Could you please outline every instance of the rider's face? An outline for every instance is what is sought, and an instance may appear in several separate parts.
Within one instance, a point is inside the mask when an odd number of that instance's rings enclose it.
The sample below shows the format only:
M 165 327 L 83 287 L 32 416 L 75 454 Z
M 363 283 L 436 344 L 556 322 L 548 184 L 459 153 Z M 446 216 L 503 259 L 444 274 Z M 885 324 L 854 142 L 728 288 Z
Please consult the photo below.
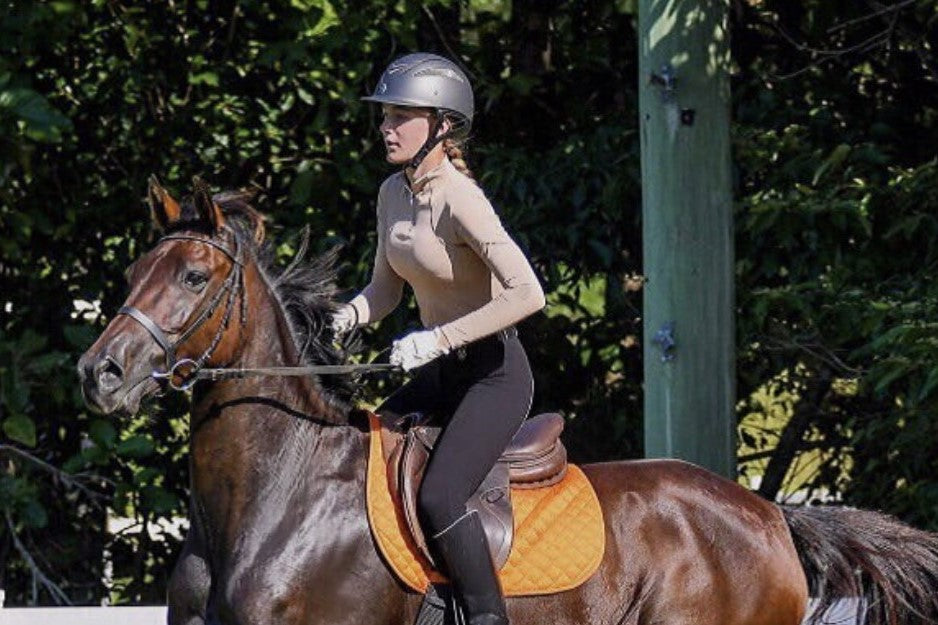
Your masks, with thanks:
M 383 119 L 379 127 L 386 147 L 388 162 L 398 165 L 407 163 L 415 156 L 428 137 L 432 120 L 432 116 L 430 112 L 424 109 L 389 105 L 385 105 L 382 107 Z

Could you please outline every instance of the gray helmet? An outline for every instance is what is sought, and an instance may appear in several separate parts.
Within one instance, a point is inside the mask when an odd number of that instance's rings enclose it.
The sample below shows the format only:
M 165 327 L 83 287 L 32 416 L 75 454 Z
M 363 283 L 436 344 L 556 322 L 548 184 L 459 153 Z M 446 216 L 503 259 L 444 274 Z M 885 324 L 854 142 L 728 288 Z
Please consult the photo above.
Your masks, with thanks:
M 405 106 L 424 107 L 441 110 L 453 117 L 457 131 L 468 131 L 472 121 L 474 110 L 472 87 L 464 72 L 453 62 L 438 55 L 426 53 L 412 53 L 399 58 L 391 63 L 383 73 L 372 95 L 361 98 L 365 101 Z

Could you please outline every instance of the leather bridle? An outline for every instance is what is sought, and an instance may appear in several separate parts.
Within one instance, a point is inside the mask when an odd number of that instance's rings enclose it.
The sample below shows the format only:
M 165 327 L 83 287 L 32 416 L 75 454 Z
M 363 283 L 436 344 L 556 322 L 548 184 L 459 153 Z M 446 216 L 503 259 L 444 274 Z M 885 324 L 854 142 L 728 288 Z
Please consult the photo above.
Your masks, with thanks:
M 343 374 L 367 371 L 383 371 L 400 369 L 395 365 L 380 363 L 371 363 L 336 365 L 316 365 L 289 367 L 237 368 L 203 368 L 219 344 L 229 325 L 236 298 L 241 295 L 240 322 L 243 329 L 247 318 L 247 295 L 244 285 L 244 268 L 241 247 L 237 236 L 232 233 L 234 251 L 209 238 L 185 234 L 173 234 L 162 237 L 157 244 L 170 240 L 185 240 L 198 242 L 211 246 L 225 254 L 231 262 L 231 267 L 223 284 L 212 296 L 210 301 L 174 342 L 169 340 L 166 332 L 155 323 L 147 314 L 133 306 L 124 305 L 117 314 L 129 316 L 145 328 L 163 350 L 165 357 L 165 371 L 154 370 L 149 376 L 159 381 L 165 381 L 172 389 L 182 391 L 188 390 L 199 380 L 217 381 L 257 376 L 302 376 L 318 374 Z M 189 338 L 213 315 L 227 294 L 224 316 L 212 341 L 200 357 L 177 359 L 177 349 Z M 175 380 L 176 375 L 183 379 L 179 384 Z
M 172 240 L 195 241 L 212 247 L 224 253 L 232 264 L 222 285 L 212 296 L 209 302 L 178 336 L 174 342 L 169 339 L 166 331 L 161 328 L 144 312 L 133 306 L 126 305 L 119 309 L 118 315 L 127 315 L 144 327 L 163 350 L 165 358 L 165 371 L 153 370 L 152 377 L 158 380 L 166 380 L 175 390 L 188 390 L 199 378 L 194 374 L 199 371 L 213 354 L 229 325 L 236 298 L 241 295 L 240 322 L 242 328 L 246 322 L 247 300 L 244 284 L 243 262 L 241 248 L 238 238 L 232 234 L 234 245 L 233 250 L 209 238 L 186 234 L 170 234 L 161 238 L 157 244 Z M 177 350 L 187 340 L 209 319 L 213 316 L 223 299 L 225 300 L 225 313 L 212 341 L 203 353 L 196 359 L 187 358 L 177 359 Z M 178 375 L 185 380 L 180 384 L 175 383 L 173 378 Z

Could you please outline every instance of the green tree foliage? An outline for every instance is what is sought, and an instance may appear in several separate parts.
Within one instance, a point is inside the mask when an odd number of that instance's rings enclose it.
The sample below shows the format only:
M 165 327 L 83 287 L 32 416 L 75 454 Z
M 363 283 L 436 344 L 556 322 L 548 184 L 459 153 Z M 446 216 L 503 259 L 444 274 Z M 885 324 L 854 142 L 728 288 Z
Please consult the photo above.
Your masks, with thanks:
M 160 2 L 5 0 L 0 11 L 0 512 L 0 574 L 9 604 L 161 601 L 179 539 L 153 540 L 149 530 L 186 512 L 185 398 L 169 396 L 135 420 L 90 415 L 81 401 L 73 366 L 125 297 L 122 270 L 153 241 L 142 200 L 150 172 L 179 194 L 197 173 L 221 188 L 253 186 L 284 260 L 293 254 L 298 228 L 310 223 L 318 251 L 343 244 L 341 284 L 351 292 L 367 281 L 374 248 L 374 194 L 389 168 L 383 161 L 375 110 L 359 102 L 390 58 L 419 48 L 460 58 L 476 86 L 478 110 L 470 161 L 512 232 L 529 252 L 549 294 L 550 309 L 521 327 L 537 376 L 536 410 L 560 410 L 568 416 L 568 445 L 577 461 L 639 456 L 641 436 L 641 255 L 636 103 L 635 3 L 562 0 L 397 1 L 275 0 Z M 847 499 L 938 527 L 934 409 L 938 372 L 934 354 L 935 179 L 934 68 L 928 52 L 936 21 L 931 3 L 911 4 L 867 18 L 877 10 L 867 4 L 775 1 L 734 4 L 735 91 L 741 412 L 753 392 L 776 380 L 794 393 L 792 417 L 771 453 L 762 491 L 775 497 L 794 458 L 816 447 L 832 451 L 813 483 Z M 365 336 L 375 353 L 417 320 L 403 309 Z M 397 379 L 363 389 L 362 401 L 376 401 Z M 133 525 L 115 533 L 106 526 L 113 517 L 128 517 Z
M 737 63 L 735 147 L 739 178 L 737 221 L 739 362 L 740 398 L 745 398 L 770 379 L 797 398 L 762 478 L 761 493 L 776 497 L 796 457 L 806 451 L 822 452 L 823 461 L 799 479 L 808 486 L 838 495 L 851 504 L 888 510 L 921 525 L 938 528 L 936 408 L 938 377 L 936 354 L 936 222 L 935 97 L 938 68 L 932 59 L 937 9 L 934 3 L 767 3 L 737 4 L 735 43 Z

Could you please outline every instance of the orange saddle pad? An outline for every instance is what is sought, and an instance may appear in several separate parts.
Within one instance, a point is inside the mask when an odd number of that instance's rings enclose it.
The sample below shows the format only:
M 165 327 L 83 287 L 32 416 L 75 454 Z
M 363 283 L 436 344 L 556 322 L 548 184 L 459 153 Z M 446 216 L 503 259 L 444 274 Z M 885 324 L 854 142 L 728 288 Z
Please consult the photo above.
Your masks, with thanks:
M 580 468 L 571 464 L 562 481 L 550 487 L 539 489 L 512 489 L 511 495 L 514 514 L 514 539 L 509 558 L 499 573 L 504 593 L 508 596 L 549 594 L 575 588 L 589 578 L 600 565 L 605 546 L 604 522 L 600 505 L 592 486 Z M 367 511 L 372 532 L 383 558 L 400 580 L 415 591 L 424 592 L 430 582 L 445 580 L 420 553 L 407 529 L 403 514 L 391 497 L 382 450 L 379 419 L 370 414 L 370 442 L 367 483 Z

